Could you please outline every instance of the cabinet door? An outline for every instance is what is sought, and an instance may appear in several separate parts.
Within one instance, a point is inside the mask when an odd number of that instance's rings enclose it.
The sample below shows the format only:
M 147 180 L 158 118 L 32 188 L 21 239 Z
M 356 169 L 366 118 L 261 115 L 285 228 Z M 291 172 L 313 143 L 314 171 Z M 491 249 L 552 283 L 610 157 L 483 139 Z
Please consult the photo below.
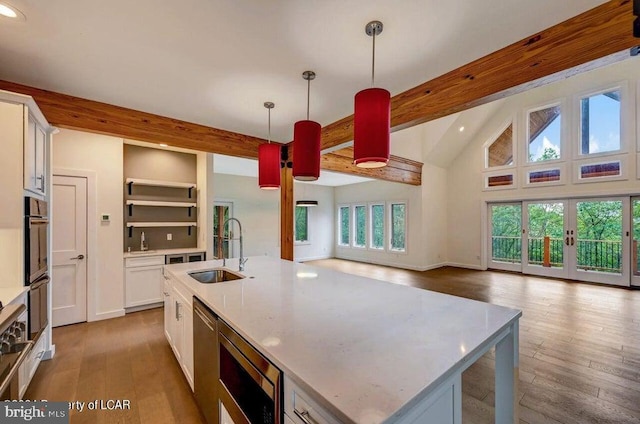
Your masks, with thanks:
M 173 306 L 170 281 L 165 279 L 163 285 L 164 312 L 164 328 L 165 336 L 170 345 L 173 343 L 172 340 L 173 315 L 172 314 Z
M 172 346 L 178 363 L 182 366 L 183 360 L 183 349 L 184 341 L 183 323 L 182 319 L 184 307 L 184 303 L 177 291 L 173 287 L 172 292 L 173 315 L 172 318 L 172 339 L 173 343 Z
M 162 287 L 164 279 L 162 271 L 163 267 L 158 265 L 132 268 L 126 268 L 125 272 L 126 276 L 125 307 L 133 307 L 163 302 Z
M 194 367 L 193 344 L 193 313 L 192 306 L 186 303 L 184 303 L 182 307 L 182 314 L 181 318 L 183 326 L 183 348 L 182 350 L 183 370 L 190 385 L 192 390 L 194 389 Z
M 26 124 L 26 128 L 24 136 L 24 188 L 32 191 L 36 191 L 37 183 L 36 176 L 36 123 L 34 118 L 29 114 Z
M 35 126 L 35 177 L 36 185 L 35 189 L 43 194 L 46 192 L 46 150 L 46 133 L 37 123 Z

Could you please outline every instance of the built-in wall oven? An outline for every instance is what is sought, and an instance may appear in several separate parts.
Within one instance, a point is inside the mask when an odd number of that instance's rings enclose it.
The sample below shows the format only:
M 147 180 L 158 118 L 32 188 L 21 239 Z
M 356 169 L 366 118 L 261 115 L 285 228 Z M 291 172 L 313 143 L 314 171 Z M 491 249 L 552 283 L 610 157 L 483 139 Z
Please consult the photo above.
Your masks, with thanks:
M 282 372 L 240 336 L 222 320 L 218 320 L 219 366 L 219 378 L 218 393 L 221 416 L 227 413 L 235 424 L 280 424 L 282 420 Z
M 48 272 L 48 240 L 49 230 L 48 207 L 47 203 L 39 199 L 27 196 L 25 202 L 25 285 L 29 287 L 28 305 L 29 309 L 29 328 L 28 332 L 31 340 L 36 340 L 48 324 L 48 284 L 50 280 Z

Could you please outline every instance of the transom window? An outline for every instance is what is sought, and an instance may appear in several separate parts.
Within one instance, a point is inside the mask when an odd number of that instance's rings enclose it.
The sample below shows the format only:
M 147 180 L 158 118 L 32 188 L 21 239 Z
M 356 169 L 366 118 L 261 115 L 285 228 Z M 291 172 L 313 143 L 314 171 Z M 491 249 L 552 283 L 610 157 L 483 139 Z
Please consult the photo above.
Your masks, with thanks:
M 587 155 L 621 150 L 621 89 L 616 89 L 582 98 L 580 102 L 580 151 L 581 155 Z
M 496 139 L 487 147 L 486 154 L 486 167 L 490 168 L 511 165 L 513 164 L 513 123 L 509 123 Z
M 528 112 L 528 144 L 528 162 L 537 162 L 558 159 L 561 157 L 561 112 L 560 105 L 554 105 L 546 107 Z

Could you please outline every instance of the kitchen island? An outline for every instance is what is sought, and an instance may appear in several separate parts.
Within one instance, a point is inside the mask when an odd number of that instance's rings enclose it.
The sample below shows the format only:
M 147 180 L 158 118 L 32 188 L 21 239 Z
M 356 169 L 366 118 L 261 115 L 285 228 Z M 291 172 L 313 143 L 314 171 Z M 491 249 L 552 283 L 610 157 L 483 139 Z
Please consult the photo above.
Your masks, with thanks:
M 518 373 L 518 321 L 521 311 L 467 299 L 342 273 L 335 271 L 268 257 L 251 257 L 242 273 L 246 279 L 210 284 L 199 283 L 189 276 L 189 272 L 221 267 L 222 260 L 165 266 L 165 274 L 169 281 L 177 281 L 279 368 L 284 374 L 284 413 L 293 416 L 290 404 L 294 394 L 286 385 L 293 386 L 330 415 L 326 422 L 363 423 L 388 423 L 461 422 L 461 373 L 491 348 L 496 346 L 496 423 L 516 422 L 515 396 Z M 238 259 L 227 260 L 227 268 L 237 271 Z

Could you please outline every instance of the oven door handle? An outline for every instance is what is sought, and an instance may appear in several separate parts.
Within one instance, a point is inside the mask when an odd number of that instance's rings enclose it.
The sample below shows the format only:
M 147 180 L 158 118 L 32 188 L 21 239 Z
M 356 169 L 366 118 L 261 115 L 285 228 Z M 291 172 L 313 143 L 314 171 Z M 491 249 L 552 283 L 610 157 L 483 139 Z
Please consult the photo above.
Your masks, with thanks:
M 230 342 L 224 334 L 219 333 L 220 339 L 220 344 L 224 346 L 227 350 L 247 373 L 260 387 L 270 399 L 275 400 L 275 387 L 243 354 Z
M 45 217 L 39 218 L 41 217 L 35 218 L 37 217 L 30 217 L 29 220 L 29 224 L 47 224 L 49 223 L 49 219 Z
M 47 276 L 46 276 L 38 280 L 30 285 L 30 289 L 33 290 L 34 290 L 40 287 L 41 285 L 46 284 L 50 282 L 50 278 Z
M 8 388 L 19 369 L 19 368 L 24 361 L 27 356 L 31 351 L 33 346 L 33 341 L 26 341 L 25 344 L 26 345 L 18 357 L 16 361 L 9 371 L 7 375 L 0 385 L 0 393 L 2 393 Z

